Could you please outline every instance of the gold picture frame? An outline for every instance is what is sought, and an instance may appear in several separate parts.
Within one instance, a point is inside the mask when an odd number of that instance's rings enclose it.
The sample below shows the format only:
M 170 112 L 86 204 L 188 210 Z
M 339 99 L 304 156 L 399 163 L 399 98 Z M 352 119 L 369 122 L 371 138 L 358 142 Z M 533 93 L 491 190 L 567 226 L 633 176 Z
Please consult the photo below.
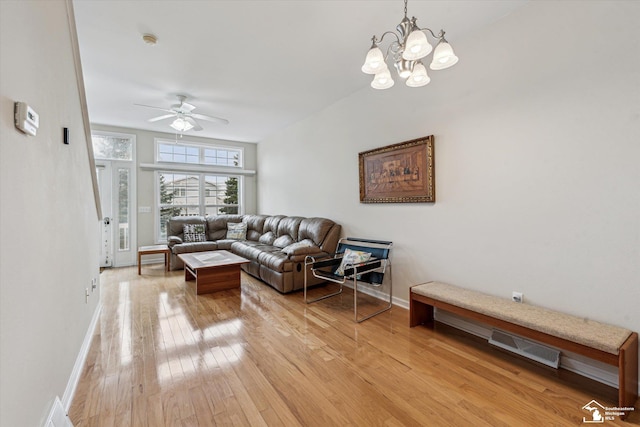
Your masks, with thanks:
M 429 136 L 387 146 L 359 153 L 359 169 L 360 203 L 435 203 L 434 143 L 434 136 Z

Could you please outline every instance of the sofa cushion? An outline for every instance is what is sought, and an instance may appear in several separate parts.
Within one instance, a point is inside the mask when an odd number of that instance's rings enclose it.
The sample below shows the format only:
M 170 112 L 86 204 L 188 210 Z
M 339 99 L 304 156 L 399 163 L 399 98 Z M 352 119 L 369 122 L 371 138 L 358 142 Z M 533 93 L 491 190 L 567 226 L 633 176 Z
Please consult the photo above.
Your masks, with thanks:
M 188 243 L 189 242 L 202 242 L 207 241 L 205 231 L 205 224 L 183 224 L 183 241 Z
M 229 222 L 227 225 L 227 230 L 226 237 L 227 239 L 242 240 L 246 240 L 247 228 L 247 224 L 243 222 L 244 223 L 233 223 Z
M 285 247 L 294 243 L 294 239 L 290 236 L 288 235 L 284 235 L 279 237 L 273 241 L 273 246 L 275 246 L 281 249 Z
M 251 261 L 257 261 L 259 256 L 263 252 L 265 245 L 252 241 L 236 241 L 231 244 L 231 251 L 237 255 L 247 259 Z
M 268 216 L 265 220 L 263 231 L 263 233 L 266 233 L 270 231 L 275 235 L 277 235 L 278 227 L 280 221 L 284 218 L 286 218 L 282 215 L 277 215 L 273 216 Z
M 283 247 L 294 242 L 298 241 L 298 232 L 300 224 L 303 218 L 301 217 L 286 217 L 281 219 L 278 225 L 278 229 L 276 233 L 277 238 L 287 235 L 291 238 L 291 241 L 285 245 L 280 246 L 274 243 L 274 246 L 278 246 Z
M 321 246 L 326 236 L 335 224 L 334 222 L 328 219 L 315 217 L 317 218 L 303 218 L 299 226 L 298 239 L 301 241 L 307 239 L 312 240 L 317 246 Z
M 194 252 L 208 251 L 215 250 L 219 249 L 217 242 L 206 241 L 204 242 L 193 242 L 174 245 L 171 249 L 174 254 L 178 254 Z
M 208 240 L 213 240 L 213 241 L 226 238 L 227 230 L 227 223 L 242 223 L 243 215 L 225 215 L 206 216 L 206 220 L 208 235 Z
M 282 252 L 288 255 L 292 255 L 296 254 L 296 255 L 316 253 L 320 252 L 319 248 L 311 239 L 306 239 L 299 242 L 293 243 L 283 248 L 282 247 Z
M 263 266 L 269 269 L 280 273 L 293 270 L 293 262 L 291 262 L 286 254 L 282 252 L 280 248 L 276 247 L 272 247 L 264 246 L 258 257 L 258 262 Z
M 246 239 L 249 240 L 258 241 L 261 236 L 264 232 L 264 226 L 267 215 L 245 215 L 242 221 L 247 224 L 247 232 Z
M 272 245 L 276 238 L 274 232 L 270 231 L 260 236 L 259 241 L 260 242 L 267 245 Z

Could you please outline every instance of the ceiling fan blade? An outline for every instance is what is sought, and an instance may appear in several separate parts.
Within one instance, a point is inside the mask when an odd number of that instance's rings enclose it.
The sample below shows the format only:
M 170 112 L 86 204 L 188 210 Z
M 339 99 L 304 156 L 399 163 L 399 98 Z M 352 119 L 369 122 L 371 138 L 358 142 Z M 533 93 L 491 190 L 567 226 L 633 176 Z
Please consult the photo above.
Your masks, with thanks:
M 186 112 L 190 112 L 196 108 L 195 106 L 186 102 L 182 102 L 181 107 L 180 105 L 181 110 L 185 111 Z
M 154 122 L 174 117 L 177 114 L 167 114 L 165 115 L 160 116 L 147 120 L 150 122 Z
M 200 131 L 204 129 L 191 117 L 186 117 L 183 119 L 192 125 L 193 125 L 193 130 L 198 131 Z
M 221 118 L 204 115 L 195 113 L 194 113 L 190 115 L 195 118 L 212 122 L 220 123 L 221 124 L 228 124 L 229 122 L 228 120 Z
M 140 104 L 133 104 L 133 105 L 145 107 L 167 112 L 172 113 L 173 113 L 173 111 L 169 109 L 158 107 L 146 105 Z

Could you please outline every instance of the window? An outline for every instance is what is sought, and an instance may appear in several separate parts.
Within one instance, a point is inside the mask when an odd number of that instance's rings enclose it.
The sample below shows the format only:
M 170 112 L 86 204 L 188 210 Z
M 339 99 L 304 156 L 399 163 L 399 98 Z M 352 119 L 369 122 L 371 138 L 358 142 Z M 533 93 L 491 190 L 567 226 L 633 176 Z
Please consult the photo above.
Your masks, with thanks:
M 173 216 L 190 215 L 237 214 L 242 212 L 240 192 L 242 187 L 243 148 L 216 146 L 207 144 L 184 141 L 177 143 L 171 140 L 155 139 L 156 157 L 155 165 L 156 175 L 156 220 L 156 238 L 159 243 L 167 240 L 166 222 Z
M 133 139 L 129 136 L 128 136 L 98 132 L 94 132 L 92 135 L 92 142 L 95 159 L 110 160 L 131 161 L 133 157 Z
M 203 145 L 189 142 L 177 144 L 175 142 L 163 140 L 156 140 L 156 162 L 179 163 L 197 165 L 225 166 L 232 167 L 242 167 L 242 149 L 224 147 L 213 147 L 209 145 Z
M 157 174 L 159 194 L 159 241 L 166 241 L 167 237 L 166 228 L 166 223 L 172 216 L 185 215 L 198 215 L 235 214 L 240 213 L 238 199 L 238 177 L 223 175 L 217 175 L 202 173 L 180 173 L 159 171 Z
M 119 242 L 118 251 L 130 251 L 130 218 L 129 173 L 129 168 L 118 168 L 118 190 L 119 194 L 118 201 L 118 240 Z

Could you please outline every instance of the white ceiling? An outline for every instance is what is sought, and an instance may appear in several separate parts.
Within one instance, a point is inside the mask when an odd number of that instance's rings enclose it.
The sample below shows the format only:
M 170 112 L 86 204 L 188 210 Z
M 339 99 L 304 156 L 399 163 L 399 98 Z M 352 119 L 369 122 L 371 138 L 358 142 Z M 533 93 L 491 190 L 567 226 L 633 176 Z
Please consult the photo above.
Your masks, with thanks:
M 171 132 L 170 119 L 150 124 L 147 120 L 163 113 L 134 105 L 134 103 L 167 107 L 177 102 L 176 95 L 183 94 L 198 108 L 193 112 L 229 119 L 228 125 L 199 121 L 205 129 L 193 135 L 235 141 L 258 142 L 273 133 L 357 91 L 368 87 L 371 77 L 362 73 L 360 69 L 374 33 L 379 37 L 384 31 L 393 30 L 403 17 L 403 1 L 257 0 L 252 1 L 176 0 L 73 0 L 91 123 L 167 132 Z M 446 31 L 448 41 L 455 47 L 457 41 L 494 22 L 524 4 L 525 0 L 413 1 L 408 3 L 408 15 L 417 17 L 419 26 Z M 141 40 L 144 33 L 157 35 L 158 43 L 153 47 Z M 437 72 L 431 72 L 433 84 L 437 84 Z M 428 90 L 429 86 L 413 90 Z

